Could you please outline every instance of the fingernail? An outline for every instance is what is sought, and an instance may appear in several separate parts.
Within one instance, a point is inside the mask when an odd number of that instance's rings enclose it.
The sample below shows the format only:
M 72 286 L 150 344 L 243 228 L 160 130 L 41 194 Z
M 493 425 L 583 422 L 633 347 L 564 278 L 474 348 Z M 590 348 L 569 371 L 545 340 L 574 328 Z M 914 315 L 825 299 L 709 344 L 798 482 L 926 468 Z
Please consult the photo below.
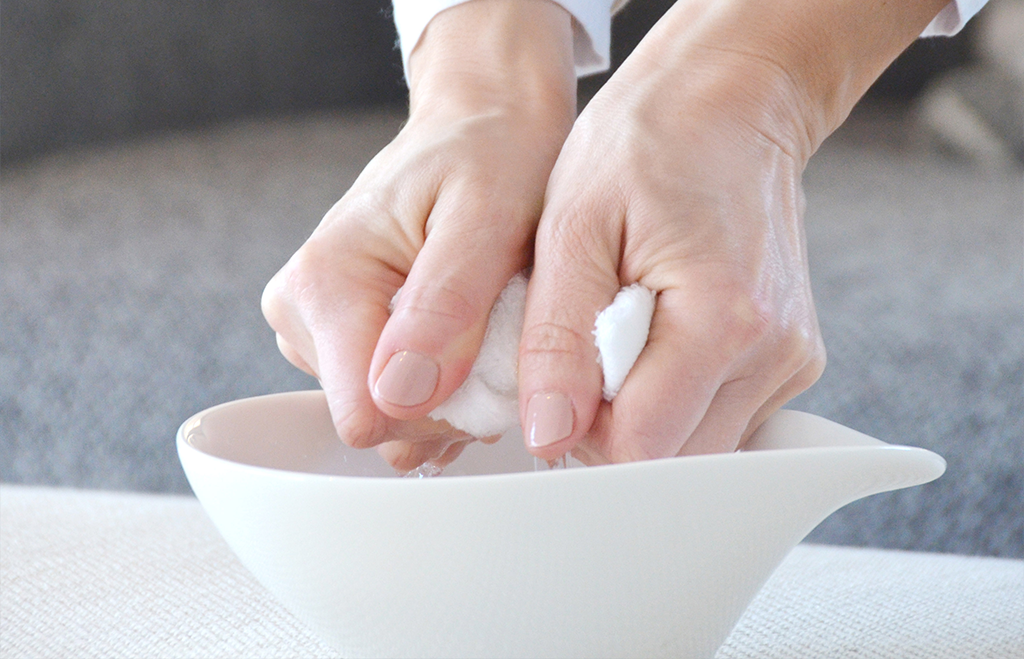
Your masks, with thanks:
M 422 354 L 406 350 L 398 352 L 392 355 L 375 384 L 375 395 L 393 405 L 407 407 L 419 405 L 430 399 L 437 385 L 440 368 L 434 360 Z
M 528 432 L 528 442 L 530 446 L 536 448 L 548 446 L 566 438 L 572 433 L 574 418 L 571 402 L 567 396 L 558 392 L 537 393 L 528 401 L 526 417 Z

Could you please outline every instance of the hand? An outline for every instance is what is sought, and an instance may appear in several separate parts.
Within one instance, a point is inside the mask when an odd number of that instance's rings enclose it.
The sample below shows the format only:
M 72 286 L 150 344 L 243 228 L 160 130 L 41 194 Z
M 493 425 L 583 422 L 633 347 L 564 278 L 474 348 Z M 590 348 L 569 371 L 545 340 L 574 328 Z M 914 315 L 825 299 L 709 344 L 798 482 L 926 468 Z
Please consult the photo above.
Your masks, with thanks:
M 574 126 L 552 173 L 538 235 L 519 362 L 522 421 L 528 445 L 536 456 L 552 459 L 570 450 L 586 463 L 611 462 L 734 450 L 774 411 L 815 381 L 824 368 L 825 356 L 811 293 L 803 231 L 802 170 L 822 140 L 843 120 L 858 97 L 938 10 L 907 2 L 886 10 L 855 5 L 823 5 L 808 13 L 799 0 L 783 3 L 680 1 L 673 7 L 587 107 Z M 601 376 L 591 333 L 595 317 L 621 287 L 638 281 L 659 294 L 648 343 L 612 404 L 601 400 Z M 866 10 L 878 12 L 878 22 L 863 21 Z M 830 27 L 850 25 L 838 35 Z
M 436 428 L 421 433 L 422 417 L 451 394 L 468 374 L 480 345 L 491 306 L 511 276 L 528 265 L 547 178 L 576 111 L 570 16 L 553 3 L 509 0 L 477 0 L 443 12 L 434 18 L 412 56 L 410 71 L 410 119 L 398 136 L 369 163 L 352 187 L 328 213 L 312 235 L 266 287 L 262 307 L 286 359 L 320 379 L 340 437 L 352 446 L 366 447 L 400 439 L 381 451 L 392 463 L 404 465 L 442 455 L 457 439 Z M 388 306 L 399 286 L 403 290 L 390 316 Z

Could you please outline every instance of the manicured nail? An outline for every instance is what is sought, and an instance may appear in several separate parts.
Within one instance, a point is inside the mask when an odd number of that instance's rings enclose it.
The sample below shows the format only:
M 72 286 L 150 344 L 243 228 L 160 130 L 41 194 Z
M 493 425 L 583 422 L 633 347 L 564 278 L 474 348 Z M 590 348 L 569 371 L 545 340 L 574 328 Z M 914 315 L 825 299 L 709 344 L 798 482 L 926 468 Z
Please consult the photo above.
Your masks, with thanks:
M 375 384 L 375 395 L 392 405 L 408 407 L 419 405 L 430 399 L 437 385 L 440 369 L 434 360 L 422 354 L 406 350 L 392 355 Z
M 572 433 L 574 418 L 571 402 L 567 396 L 558 392 L 537 393 L 528 401 L 526 417 L 528 432 L 528 442 L 530 446 L 536 448 L 548 446 L 566 438 Z

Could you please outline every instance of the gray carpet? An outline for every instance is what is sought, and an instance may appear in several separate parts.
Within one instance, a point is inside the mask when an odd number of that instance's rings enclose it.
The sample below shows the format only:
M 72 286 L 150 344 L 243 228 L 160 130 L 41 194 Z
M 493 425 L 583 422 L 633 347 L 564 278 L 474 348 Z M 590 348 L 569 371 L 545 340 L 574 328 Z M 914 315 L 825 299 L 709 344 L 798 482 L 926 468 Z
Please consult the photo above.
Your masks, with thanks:
M 390 111 L 242 123 L 208 131 L 171 134 L 114 148 L 95 148 L 24 161 L 3 170 L 0 215 L 0 479 L 9 482 L 163 491 L 188 490 L 174 454 L 173 433 L 184 418 L 212 404 L 249 395 L 315 386 L 280 357 L 257 309 L 262 287 L 399 125 L 402 118 Z M 935 484 L 854 503 L 825 522 L 812 536 L 815 541 L 1024 557 L 1024 207 L 1020 172 L 971 170 L 915 148 L 903 122 L 861 111 L 816 156 L 807 172 L 808 234 L 815 291 L 830 361 L 822 381 L 792 404 L 892 442 L 928 447 L 947 457 L 950 471 Z
M 854 118 L 813 160 L 805 178 L 808 201 L 807 228 L 813 285 L 830 362 L 820 382 L 789 406 L 827 417 L 887 441 L 921 446 L 939 452 L 948 462 L 947 474 L 932 484 L 857 502 L 820 526 L 811 539 L 846 544 L 885 546 L 1015 556 L 1024 555 L 1024 209 L 1024 187 L 1020 172 L 974 171 L 915 150 L 902 127 L 870 114 Z

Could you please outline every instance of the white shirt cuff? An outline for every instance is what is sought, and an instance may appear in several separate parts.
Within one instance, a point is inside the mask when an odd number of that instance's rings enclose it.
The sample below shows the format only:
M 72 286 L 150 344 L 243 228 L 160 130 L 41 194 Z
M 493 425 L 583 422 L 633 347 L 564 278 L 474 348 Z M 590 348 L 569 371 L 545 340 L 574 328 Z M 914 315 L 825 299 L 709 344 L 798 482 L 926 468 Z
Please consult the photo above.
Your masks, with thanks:
M 957 34 L 972 17 L 986 4 L 987 0 L 954 0 L 943 8 L 922 33 L 921 37 L 938 36 L 951 36 Z
M 579 77 L 608 70 L 610 63 L 611 19 L 614 4 L 617 9 L 624 2 L 612 0 L 552 0 L 567 10 L 573 18 L 574 56 L 576 72 Z M 398 34 L 404 68 L 407 78 L 410 54 L 418 43 L 430 20 L 439 12 L 470 0 L 393 0 L 394 19 Z
M 573 16 L 574 57 L 576 73 L 580 77 L 606 71 L 610 66 L 611 25 L 612 15 L 629 0 L 552 0 L 564 8 Z M 393 0 L 394 15 L 402 56 L 403 66 L 407 77 L 410 55 L 432 18 L 443 10 L 471 0 Z M 928 25 L 921 36 L 952 36 L 959 32 L 970 19 L 986 4 L 987 0 L 952 0 Z

